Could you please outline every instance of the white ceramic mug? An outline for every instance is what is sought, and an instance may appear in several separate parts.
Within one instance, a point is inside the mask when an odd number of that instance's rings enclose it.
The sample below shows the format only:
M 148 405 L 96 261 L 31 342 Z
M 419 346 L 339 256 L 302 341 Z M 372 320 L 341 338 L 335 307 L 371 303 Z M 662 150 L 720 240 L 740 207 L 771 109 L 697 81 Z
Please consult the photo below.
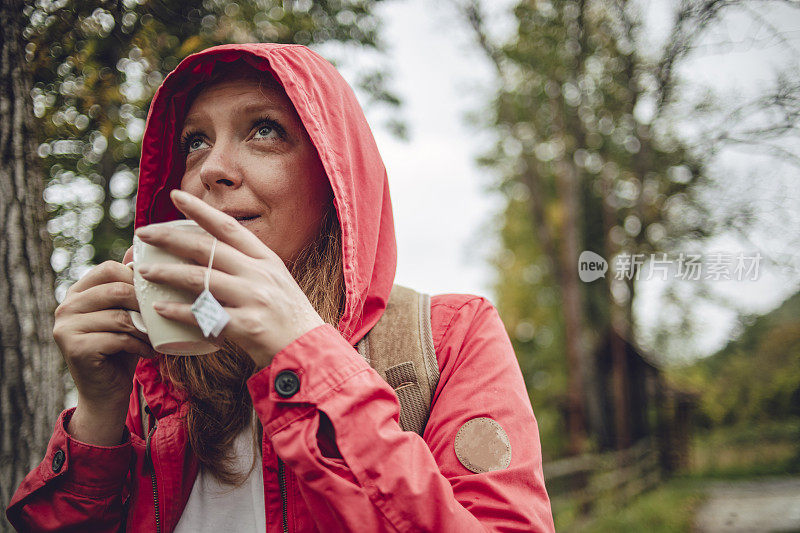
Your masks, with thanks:
M 156 263 L 189 264 L 193 263 L 142 241 L 134 235 L 133 244 L 133 261 L 125 265 L 133 268 L 135 293 L 141 312 L 128 310 L 135 327 L 148 335 L 151 344 L 157 352 L 173 355 L 202 355 L 218 351 L 219 347 L 208 340 L 197 325 L 189 325 L 166 318 L 156 312 L 151 305 L 156 301 L 168 301 L 192 304 L 197 296 L 191 293 L 173 288 L 168 285 L 147 281 L 140 275 L 138 269 L 140 265 Z M 184 230 L 199 234 L 209 234 L 192 220 L 176 220 L 168 222 L 153 224 L 151 226 L 177 226 Z

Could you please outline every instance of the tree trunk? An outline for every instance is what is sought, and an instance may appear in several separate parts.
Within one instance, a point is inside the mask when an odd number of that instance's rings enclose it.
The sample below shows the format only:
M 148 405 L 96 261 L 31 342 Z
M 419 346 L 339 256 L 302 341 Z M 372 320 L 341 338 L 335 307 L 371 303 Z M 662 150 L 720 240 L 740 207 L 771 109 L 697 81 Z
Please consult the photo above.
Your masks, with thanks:
M 630 416 L 629 380 L 627 370 L 627 358 L 625 340 L 629 339 L 629 329 L 627 325 L 625 310 L 614 299 L 613 292 L 614 274 L 609 272 L 606 278 L 606 283 L 608 288 L 609 326 L 608 330 L 609 340 L 609 352 L 611 360 L 612 389 L 614 432 L 614 444 L 617 450 L 625 449 L 631 445 Z M 616 212 L 611 202 L 614 184 L 612 178 L 603 178 L 603 197 L 602 201 L 603 211 L 602 215 L 605 239 L 605 253 L 609 262 L 613 261 L 614 256 L 619 250 L 610 237 L 611 230 L 616 224 Z M 626 305 L 630 309 L 630 299 Z
M 0 34 L 0 191 L 0 303 L 3 307 L 0 316 L 0 499 L 4 510 L 24 476 L 42 460 L 54 423 L 64 404 L 63 363 L 52 337 L 54 306 L 54 278 L 49 261 L 53 245 L 46 229 L 46 217 L 43 199 L 44 178 L 35 153 L 34 119 L 30 94 L 31 80 L 24 57 L 22 30 L 26 23 L 23 0 L 0 0 L 0 18 L 3 22 Z
M 578 222 L 580 205 L 578 198 L 579 186 L 575 170 L 570 164 L 561 162 L 556 173 L 556 183 L 559 195 L 563 203 L 564 217 L 562 231 L 563 241 L 558 265 L 562 273 L 561 282 L 563 313 L 565 332 L 565 351 L 569 368 L 568 379 L 568 399 L 570 411 L 569 424 L 569 446 L 571 455 L 582 453 L 586 448 L 586 414 L 584 408 L 584 399 L 590 377 L 587 373 L 588 356 L 585 344 L 583 313 L 583 300 L 577 271 L 580 241 Z

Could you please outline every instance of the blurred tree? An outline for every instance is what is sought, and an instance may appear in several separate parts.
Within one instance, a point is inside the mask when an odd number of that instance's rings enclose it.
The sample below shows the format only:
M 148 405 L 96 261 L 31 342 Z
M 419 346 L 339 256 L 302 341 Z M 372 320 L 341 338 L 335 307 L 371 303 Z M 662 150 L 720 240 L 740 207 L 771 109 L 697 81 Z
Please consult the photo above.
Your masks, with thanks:
M 800 294 L 795 294 L 776 309 L 766 315 L 750 318 L 739 337 L 731 342 L 718 352 L 688 367 L 673 370 L 672 379 L 682 386 L 696 391 L 700 394 L 699 425 L 706 427 L 753 424 L 769 420 L 784 420 L 800 417 Z
M 4 508 L 24 476 L 40 462 L 57 417 L 64 403 L 64 383 L 62 377 L 62 363 L 52 337 L 54 302 L 52 290 L 53 276 L 49 263 L 52 244 L 45 227 L 45 212 L 42 197 L 44 182 L 40 161 L 35 156 L 36 141 L 30 92 L 31 88 L 30 74 L 25 63 L 22 34 L 26 22 L 22 14 L 22 0 L 1 0 L 0 18 L 3 22 L 0 34 L 0 186 L 4 194 L 0 195 L 0 301 L 3 305 L 0 321 L 0 498 Z
M 664 46 L 657 50 L 647 47 L 641 11 L 649 5 L 617 0 L 521 0 L 512 10 L 517 29 L 510 40 L 498 44 L 487 30 L 480 0 L 454 1 L 497 71 L 498 88 L 486 125 L 497 133 L 498 143 L 480 162 L 497 170 L 501 178 L 495 186 L 508 200 L 501 222 L 502 251 L 497 260 L 497 302 L 508 322 L 542 424 L 543 443 L 546 454 L 578 453 L 588 447 L 587 436 L 596 444 L 621 448 L 631 444 L 624 349 L 620 338 L 610 348 L 614 395 L 613 420 L 603 411 L 592 348 L 610 327 L 629 339 L 635 326 L 631 312 L 637 279 L 646 272 L 662 275 L 652 257 L 663 260 L 681 244 L 700 241 L 717 231 L 700 193 L 709 180 L 709 162 L 716 146 L 694 146 L 675 134 L 675 110 L 680 100 L 678 69 L 696 43 L 729 7 L 745 3 L 681 0 Z M 607 258 L 611 266 L 604 282 L 581 283 L 577 260 L 582 250 L 591 250 Z M 722 143 L 729 122 L 718 128 L 713 137 Z M 781 98 L 789 103 L 797 91 Z
M 58 0 L 31 3 L 24 9 L 31 23 L 25 31 L 27 58 L 34 70 L 34 110 L 40 121 L 38 153 L 50 170 L 45 196 L 50 214 L 48 228 L 54 239 L 53 267 L 58 273 L 56 298 L 61 299 L 69 285 L 94 263 L 109 259 L 120 260 L 132 237 L 133 211 L 141 141 L 149 102 L 165 75 L 187 55 L 218 43 L 267 41 L 318 45 L 335 42 L 343 49 L 358 47 L 373 50 L 380 56 L 383 49 L 378 33 L 381 25 L 374 11 L 380 0 L 346 0 L 334 2 L 312 2 L 308 0 L 206 0 L 198 3 L 167 0 L 142 0 L 88 1 Z M 395 106 L 400 103 L 387 87 L 388 72 L 380 66 L 367 70 L 361 69 L 357 83 L 373 101 Z M 395 121 L 388 126 L 402 136 L 404 125 Z

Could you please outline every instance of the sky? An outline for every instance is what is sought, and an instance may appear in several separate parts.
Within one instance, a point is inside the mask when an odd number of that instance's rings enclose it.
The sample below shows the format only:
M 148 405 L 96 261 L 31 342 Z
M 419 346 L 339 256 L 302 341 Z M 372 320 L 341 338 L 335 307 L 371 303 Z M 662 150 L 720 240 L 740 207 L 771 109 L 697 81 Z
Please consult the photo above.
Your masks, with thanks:
M 447 2 L 435 3 L 419 0 L 386 1 L 379 10 L 384 21 L 384 39 L 389 45 L 387 65 L 393 74 L 392 86 L 404 102 L 399 116 L 407 122 L 411 135 L 408 142 L 395 138 L 379 124 L 386 110 L 365 107 L 388 172 L 398 247 L 396 282 L 430 294 L 451 293 L 477 294 L 493 300 L 492 284 L 496 273 L 487 260 L 497 245 L 498 226 L 492 221 L 503 209 L 503 199 L 487 190 L 496 177 L 476 164 L 476 158 L 491 146 L 491 136 L 465 120 L 468 114 L 484 110 L 494 90 L 491 67 Z M 718 163 L 718 171 L 727 179 L 714 198 L 724 202 L 726 190 L 734 198 L 749 197 L 760 211 L 760 232 L 754 232 L 757 244 L 792 265 L 773 271 L 765 269 L 757 282 L 716 283 L 711 290 L 733 301 L 744 312 L 767 313 L 798 288 L 800 262 L 786 246 L 785 233 L 772 242 L 776 225 L 800 237 L 800 219 L 792 215 L 800 212 L 797 169 L 779 167 L 752 154 L 725 154 Z M 742 15 L 734 15 L 706 37 L 705 46 L 680 72 L 692 87 L 712 87 L 725 97 L 744 98 L 771 83 L 774 70 L 793 60 L 793 55 L 767 37 L 766 28 Z M 695 310 L 700 333 L 693 344 L 694 355 L 708 354 L 721 347 L 735 330 L 736 312 L 722 306 L 698 302 Z M 635 311 L 645 337 L 664 319 L 660 299 L 667 285 L 654 281 L 639 284 Z M 646 3 L 648 32 L 655 48 L 665 36 L 671 8 L 667 0 Z M 800 10 L 761 12 L 781 29 L 789 42 L 800 46 Z M 494 35 L 500 35 L 512 28 L 504 8 L 512 3 L 506 0 L 485 2 Z M 746 243 L 728 235 L 710 242 L 705 252 L 718 251 L 752 253 L 755 243 Z M 747 180 L 753 173 L 759 178 L 755 183 Z M 693 125 L 687 122 L 686 131 L 691 132 Z M 767 220 L 774 214 L 781 220 Z
M 490 148 L 488 136 L 466 123 L 466 113 L 481 110 L 490 96 L 493 79 L 489 63 L 473 45 L 467 33 L 449 19 L 452 14 L 446 4 L 412 0 L 386 3 L 381 13 L 385 23 L 384 39 L 389 45 L 389 66 L 393 74 L 393 87 L 405 103 L 399 113 L 409 126 L 410 137 L 408 142 L 397 139 L 383 128 L 372 126 L 387 169 L 398 243 L 398 262 L 396 282 L 430 294 L 451 293 L 469 293 L 491 298 L 492 270 L 486 262 L 495 238 L 488 230 L 493 214 L 502 210 L 502 199 L 485 192 L 493 177 L 477 167 L 475 160 L 482 150 Z M 378 122 L 379 111 L 366 109 L 371 124 Z

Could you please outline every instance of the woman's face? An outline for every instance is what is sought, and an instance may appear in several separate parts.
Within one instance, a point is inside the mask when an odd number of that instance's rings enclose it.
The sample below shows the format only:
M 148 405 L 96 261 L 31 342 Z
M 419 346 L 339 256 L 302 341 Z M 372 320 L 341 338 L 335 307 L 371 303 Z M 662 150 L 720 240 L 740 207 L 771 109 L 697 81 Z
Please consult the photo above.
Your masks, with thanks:
M 254 77 L 238 77 L 225 79 L 203 88 L 191 105 L 180 133 L 186 168 L 180 187 L 214 207 L 236 218 L 286 262 L 292 260 L 301 249 L 316 236 L 322 218 L 331 200 L 331 188 L 317 153 L 297 113 L 285 92 L 274 80 Z

